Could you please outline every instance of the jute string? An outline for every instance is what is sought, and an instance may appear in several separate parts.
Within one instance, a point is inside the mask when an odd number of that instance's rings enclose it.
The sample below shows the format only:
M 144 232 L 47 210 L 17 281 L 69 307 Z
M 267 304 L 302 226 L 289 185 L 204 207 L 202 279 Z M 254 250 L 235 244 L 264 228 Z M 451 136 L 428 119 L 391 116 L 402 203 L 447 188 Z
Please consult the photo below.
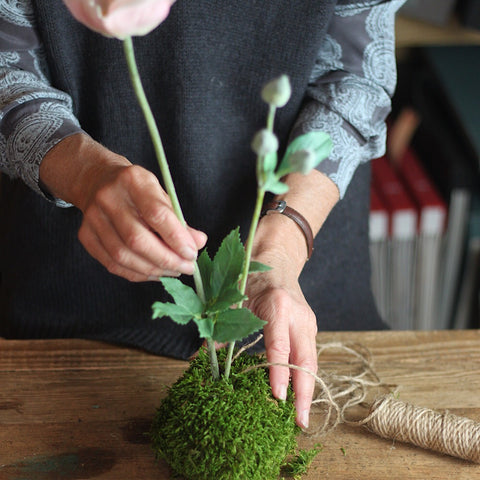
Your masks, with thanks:
M 454 415 L 448 412 L 441 413 L 428 408 L 416 406 L 398 399 L 398 387 L 383 383 L 373 369 L 373 360 L 368 349 L 359 344 L 351 343 L 332 342 L 317 344 L 318 358 L 318 372 L 316 373 L 292 364 L 274 363 L 266 362 L 247 369 L 283 366 L 309 374 L 315 379 L 316 389 L 312 406 L 318 407 L 323 418 L 316 430 L 307 433 L 318 436 L 326 434 L 342 423 L 354 426 L 362 426 L 383 438 L 409 443 L 425 449 L 480 463 L 480 423 L 467 418 Z M 321 357 L 327 352 L 337 352 L 337 361 L 330 356 L 325 362 Z M 349 417 L 358 413 L 359 408 L 368 411 L 355 420 Z M 238 352 L 236 356 L 259 341 L 261 337 L 252 344 L 247 345 Z

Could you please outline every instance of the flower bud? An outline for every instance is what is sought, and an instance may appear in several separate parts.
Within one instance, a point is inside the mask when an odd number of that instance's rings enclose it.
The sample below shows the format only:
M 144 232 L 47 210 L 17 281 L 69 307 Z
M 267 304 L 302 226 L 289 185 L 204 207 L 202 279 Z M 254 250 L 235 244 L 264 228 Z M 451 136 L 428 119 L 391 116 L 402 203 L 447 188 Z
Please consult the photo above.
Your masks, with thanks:
M 291 94 L 291 86 L 289 78 L 287 75 L 281 75 L 281 76 L 267 83 L 262 90 L 261 94 L 263 100 L 267 103 L 276 107 L 283 107 L 287 103 L 290 98 Z
M 278 140 L 275 134 L 270 131 L 266 129 L 262 129 L 256 133 L 252 141 L 251 146 L 253 150 L 257 155 L 264 156 L 270 153 L 276 152 L 278 149 Z
M 292 172 L 297 172 L 301 173 L 305 175 L 309 173 L 316 165 L 316 155 L 314 151 L 307 149 L 298 150 L 291 154 L 289 161 Z
M 135 35 L 145 35 L 158 26 L 168 16 L 171 6 L 176 0 L 62 0 L 75 18 L 89 28 L 108 37 L 114 37 L 121 39 Z

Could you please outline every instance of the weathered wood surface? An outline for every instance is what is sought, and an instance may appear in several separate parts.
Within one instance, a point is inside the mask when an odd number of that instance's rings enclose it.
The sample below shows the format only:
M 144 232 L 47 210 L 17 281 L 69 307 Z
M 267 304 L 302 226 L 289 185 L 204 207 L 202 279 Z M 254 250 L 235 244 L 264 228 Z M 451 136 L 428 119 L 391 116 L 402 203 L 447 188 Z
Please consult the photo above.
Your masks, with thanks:
M 156 408 L 166 389 L 184 370 L 186 363 L 149 355 L 139 351 L 79 340 L 21 341 L 0 340 L 0 480 L 65 480 L 82 479 L 127 480 L 161 480 L 170 478 L 168 466 L 155 461 L 145 434 Z M 383 381 L 401 386 L 401 398 L 412 403 L 461 415 L 480 421 L 480 331 L 454 331 L 450 332 L 398 332 L 325 334 L 319 335 L 319 341 L 341 340 L 359 342 L 371 350 L 377 371 Z M 413 447 L 381 439 L 362 429 L 343 425 L 321 440 L 324 447 L 305 479 L 365 480 L 424 479 L 480 479 L 480 466 Z M 317 443 L 317 439 L 302 437 L 301 444 L 306 445 Z

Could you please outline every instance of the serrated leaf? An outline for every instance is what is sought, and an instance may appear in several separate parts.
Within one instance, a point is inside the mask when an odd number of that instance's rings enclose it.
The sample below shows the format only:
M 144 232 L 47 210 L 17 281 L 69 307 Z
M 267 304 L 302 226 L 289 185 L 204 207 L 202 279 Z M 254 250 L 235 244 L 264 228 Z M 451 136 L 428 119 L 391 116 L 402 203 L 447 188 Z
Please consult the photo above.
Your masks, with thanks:
M 189 312 L 191 317 L 200 315 L 204 309 L 204 305 L 193 289 L 187 285 L 183 284 L 179 279 L 166 277 L 161 279 L 161 282 L 166 290 L 172 297 L 176 305 L 181 306 L 185 311 Z
M 314 152 L 316 156 L 316 163 L 313 168 L 314 168 L 329 155 L 333 145 L 330 137 L 326 132 L 318 131 L 311 131 L 296 138 L 290 143 L 284 155 L 276 174 L 280 177 L 285 175 L 291 171 L 291 167 L 289 160 L 290 155 L 299 150 L 310 150 Z
M 153 312 L 152 319 L 160 318 L 166 316 L 170 318 L 177 323 L 183 325 L 188 323 L 192 318 L 192 314 L 188 311 L 181 305 L 179 305 L 172 303 L 155 302 L 152 306 Z
M 232 309 L 219 313 L 215 324 L 212 339 L 220 343 L 238 341 L 259 330 L 266 324 L 266 322 L 258 318 L 249 310 L 245 308 L 239 309 Z
M 212 338 L 213 333 L 214 329 L 214 324 L 212 318 L 208 317 L 204 318 L 194 318 L 194 321 L 197 325 L 199 332 L 200 339 L 201 338 Z
M 213 268 L 213 263 L 208 254 L 207 249 L 204 249 L 199 256 L 197 260 L 197 265 L 201 276 L 204 289 L 205 298 L 206 304 L 212 299 L 211 284 L 211 280 Z
M 239 303 L 247 298 L 245 295 L 242 295 L 238 288 L 232 288 L 230 289 L 226 289 L 221 292 L 221 294 L 208 305 L 206 311 L 210 313 L 220 312 L 230 308 L 231 306 Z
M 264 190 L 272 193 L 277 195 L 286 193 L 289 189 L 288 185 L 282 182 L 277 178 L 276 174 L 272 173 L 267 179 L 264 184 L 263 187 Z
M 223 291 L 231 288 L 237 285 L 242 268 L 245 255 L 245 251 L 239 235 L 239 229 L 238 227 L 225 237 L 216 254 L 213 261 L 213 268 L 211 280 L 211 288 L 212 298 L 220 297 Z
M 273 269 L 269 266 L 260 262 L 255 261 L 251 261 L 249 268 L 249 273 L 265 272 Z

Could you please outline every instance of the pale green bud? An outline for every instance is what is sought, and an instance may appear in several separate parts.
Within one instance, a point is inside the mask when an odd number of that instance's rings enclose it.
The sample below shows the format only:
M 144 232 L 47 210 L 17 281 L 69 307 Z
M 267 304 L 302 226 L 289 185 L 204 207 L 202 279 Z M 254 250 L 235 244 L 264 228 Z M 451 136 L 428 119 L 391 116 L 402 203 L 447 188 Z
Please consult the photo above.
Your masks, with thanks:
M 264 156 L 270 153 L 277 152 L 279 144 L 276 135 L 270 131 L 266 129 L 262 129 L 256 133 L 252 141 L 251 146 L 253 150 L 257 155 Z
M 291 154 L 289 161 L 292 172 L 297 172 L 301 173 L 305 175 L 309 173 L 316 165 L 316 155 L 314 151 L 307 149 L 298 150 Z
M 287 75 L 281 75 L 281 76 L 267 83 L 262 90 L 261 95 L 263 100 L 267 103 L 276 107 L 283 107 L 289 101 L 291 94 L 291 86 L 289 78 Z

